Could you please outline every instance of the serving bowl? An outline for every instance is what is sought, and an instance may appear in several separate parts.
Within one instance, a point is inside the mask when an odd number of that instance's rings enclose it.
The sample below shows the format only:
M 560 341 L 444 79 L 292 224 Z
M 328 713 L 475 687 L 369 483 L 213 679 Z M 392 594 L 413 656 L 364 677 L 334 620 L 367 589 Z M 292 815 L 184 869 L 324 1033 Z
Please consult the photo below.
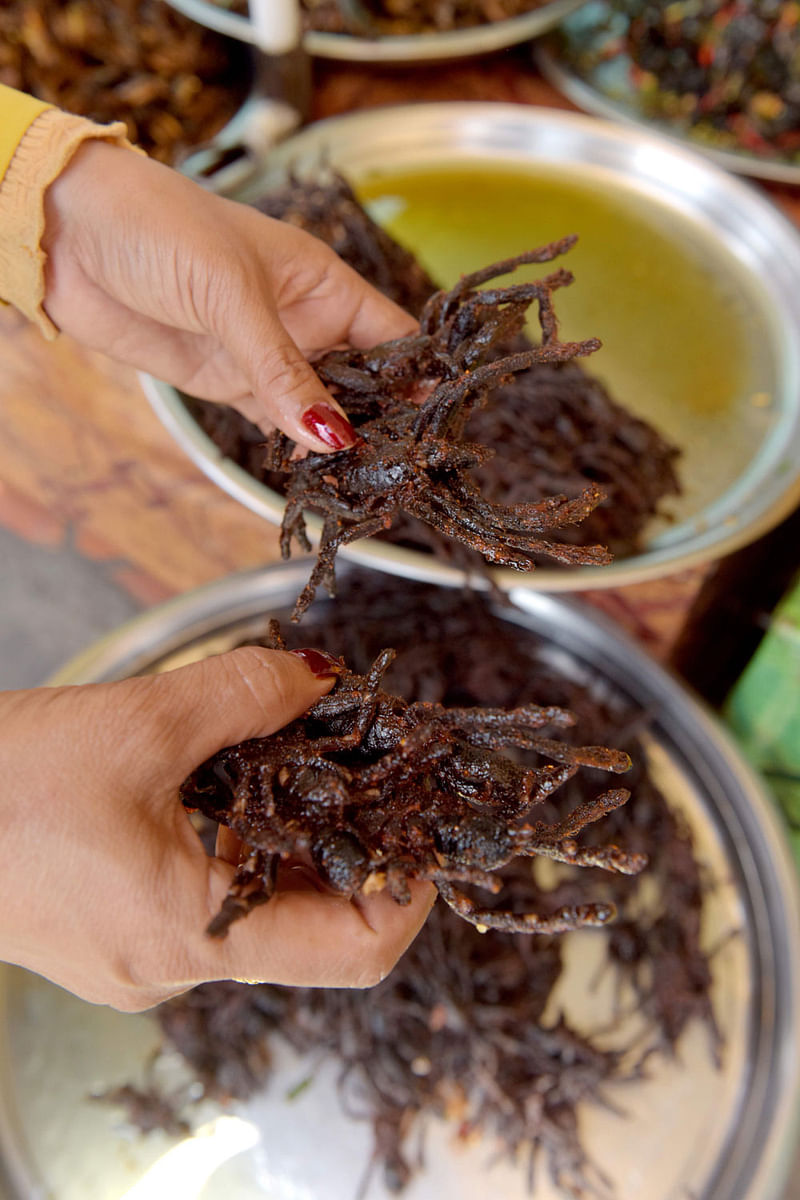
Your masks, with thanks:
M 288 171 L 313 173 L 322 160 L 348 176 L 374 216 L 416 253 L 435 279 L 451 283 L 462 272 L 574 231 L 583 236 L 565 264 L 575 271 L 576 283 L 556 299 L 566 337 L 600 336 L 605 346 L 584 365 L 607 383 L 614 398 L 653 424 L 683 451 L 678 467 L 684 492 L 648 530 L 641 551 L 601 568 L 540 568 L 522 579 L 532 587 L 553 592 L 623 586 L 710 561 L 761 535 L 800 501 L 800 235 L 762 194 L 698 156 L 643 132 L 564 112 L 502 104 L 454 104 L 405 106 L 338 117 L 308 127 L 273 149 L 264 165 L 232 194 L 248 202 L 280 183 Z M 284 499 L 223 456 L 196 423 L 176 389 L 146 378 L 144 386 L 158 415 L 196 463 L 227 492 L 274 524 L 282 518 Z M 372 538 L 342 550 L 351 559 L 401 575 L 443 583 L 463 580 L 461 572 L 431 554 Z M 500 587 L 513 586 L 521 577 L 508 569 L 490 572 Z M 311 537 L 319 534 L 319 521 L 310 520 Z
M 652 715 L 643 740 L 651 773 L 671 805 L 688 821 L 709 884 L 702 909 L 703 944 L 711 950 L 712 1000 L 723 1041 L 720 1063 L 715 1064 L 706 1027 L 696 1020 L 682 1033 L 675 1056 L 650 1055 L 643 1078 L 608 1089 L 609 1107 L 582 1106 L 579 1125 L 586 1151 L 609 1176 L 618 1200 L 778 1200 L 786 1180 L 800 1098 L 800 897 L 791 858 L 772 801 L 718 723 L 676 682 L 608 622 L 574 601 L 518 589 L 497 613 L 517 638 L 537 637 L 554 668 Z M 309 1063 L 279 1052 L 267 1092 L 225 1113 L 211 1105 L 195 1135 L 179 1141 L 160 1134 L 134 1138 L 118 1131 L 114 1112 L 86 1099 L 91 1090 L 136 1078 L 160 1037 L 147 1016 L 127 1016 L 84 1003 L 21 969 L 5 968 L 0 975 L 0 1181 L 5 1171 L 6 1200 L 87 1200 L 155 1200 L 172 1193 L 184 1200 L 291 1200 L 352 1200 L 370 1152 L 370 1128 L 343 1116 L 336 1095 L 336 1070 L 313 1070 L 313 1083 L 296 1096 L 298 1080 L 309 1078 Z M 56 685 L 102 682 L 175 667 L 263 633 L 269 615 L 285 620 L 309 566 L 301 562 L 229 577 L 145 613 L 81 654 L 51 680 Z M 425 1166 L 404 1194 L 407 1200 L 425 1200 L 454 1195 L 480 1200 L 490 1193 L 523 1200 L 530 1194 L 522 1165 L 490 1163 L 493 1147 L 482 1142 L 457 1143 L 444 1122 L 429 1130 Z M 577 1027 L 597 1028 L 615 1008 L 614 988 L 599 986 L 603 932 L 569 934 L 556 1004 Z M 398 583 L 388 588 L 398 613 L 421 600 L 413 585 Z M 563 1200 L 541 1170 L 537 1178 L 536 1200 Z M 372 1179 L 368 1200 L 388 1200 L 380 1180 Z M 317 601 L 311 611 L 323 621 L 335 602 Z

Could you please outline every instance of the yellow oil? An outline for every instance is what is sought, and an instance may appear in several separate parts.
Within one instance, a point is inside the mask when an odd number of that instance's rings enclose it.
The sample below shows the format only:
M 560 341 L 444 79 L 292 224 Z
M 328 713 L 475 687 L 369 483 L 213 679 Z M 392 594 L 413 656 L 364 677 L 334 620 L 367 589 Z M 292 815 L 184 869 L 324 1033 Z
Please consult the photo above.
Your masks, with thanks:
M 356 181 L 359 196 L 385 228 L 415 253 L 437 281 L 448 285 L 464 272 L 571 233 L 579 234 L 579 244 L 560 262 L 574 272 L 576 282 L 556 295 L 556 306 L 565 338 L 600 337 L 604 346 L 584 364 L 605 382 L 616 400 L 649 420 L 683 449 L 682 475 L 686 495 L 672 508 L 677 518 L 697 513 L 741 476 L 773 418 L 774 367 L 764 308 L 754 299 L 758 286 L 718 240 L 656 199 L 622 187 L 598 171 L 496 166 L 483 163 L 382 171 Z M 543 268 L 525 267 L 515 277 L 530 278 Z

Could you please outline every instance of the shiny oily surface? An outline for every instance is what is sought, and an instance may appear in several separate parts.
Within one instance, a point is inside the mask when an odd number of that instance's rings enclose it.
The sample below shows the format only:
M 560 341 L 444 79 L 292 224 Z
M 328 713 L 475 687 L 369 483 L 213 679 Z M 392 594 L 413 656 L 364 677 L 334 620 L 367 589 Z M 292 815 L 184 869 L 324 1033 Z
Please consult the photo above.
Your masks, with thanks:
M 672 805 L 683 811 L 694 832 L 697 852 L 715 881 L 703 909 L 704 942 L 719 949 L 713 958 L 713 998 L 726 1045 L 719 1070 L 712 1063 L 707 1032 L 698 1024 L 687 1030 L 674 1061 L 654 1055 L 644 1081 L 609 1089 L 609 1099 L 625 1113 L 586 1107 L 580 1114 L 585 1148 L 613 1180 L 615 1200 L 619 1200 L 778 1200 L 786 1178 L 800 1088 L 800 907 L 792 863 L 768 798 L 726 736 L 680 686 L 597 614 L 571 603 L 520 589 L 514 594 L 519 610 L 502 609 L 502 616 L 545 640 L 552 665 L 579 678 L 590 677 L 655 715 L 647 739 L 648 764 Z M 335 1068 L 309 1074 L 309 1065 L 280 1050 L 270 1088 L 250 1102 L 224 1112 L 209 1103 L 196 1136 L 179 1141 L 157 1133 L 145 1139 L 120 1130 L 116 1113 L 85 1098 L 90 1089 L 134 1079 L 159 1038 L 152 1021 L 90 1006 L 24 971 L 5 969 L 0 976 L 0 1163 L 6 1174 L 6 1200 L 161 1200 L 166 1195 L 198 1200 L 353 1200 L 370 1150 L 370 1129 L 342 1117 L 335 1094 Z M 268 614 L 285 618 L 308 566 L 301 563 L 231 577 L 151 611 L 97 644 L 58 674 L 57 684 L 99 682 L 177 666 L 264 631 Z M 450 1126 L 436 1122 L 426 1143 L 426 1166 L 404 1194 L 406 1200 L 436 1200 L 444 1195 L 483 1200 L 489 1193 L 522 1200 L 530 1196 L 524 1171 L 504 1163 L 489 1168 L 494 1147 L 480 1141 L 458 1143 Z M 602 976 L 602 931 L 571 935 L 566 945 L 566 968 L 552 1002 L 579 1025 L 602 1026 L 617 1000 L 609 975 Z M 181 1079 L 180 1061 L 170 1055 L 158 1069 L 167 1087 Z M 560 1200 L 542 1168 L 537 1180 L 536 1200 Z M 378 1178 L 373 1180 L 365 1200 L 389 1200 Z
M 686 451 L 681 471 L 686 494 L 667 505 L 675 520 L 654 525 L 644 552 L 602 568 L 540 569 L 524 577 L 503 568 L 492 573 L 502 586 L 525 585 L 552 591 L 618 586 L 678 570 L 727 552 L 766 531 L 800 499 L 800 236 L 761 194 L 697 156 L 645 134 L 572 114 L 510 105 L 469 103 L 408 106 L 355 114 L 311 125 L 272 151 L 268 166 L 234 189 L 239 199 L 254 200 L 291 168 L 302 174 L 327 160 L 350 179 L 389 229 L 409 242 L 433 272 L 451 280 L 460 271 L 571 231 L 582 235 L 578 246 L 565 261 L 578 276 L 574 285 L 557 296 L 568 334 L 603 337 L 605 347 L 586 365 L 605 379 L 622 402 L 650 419 Z M 221 455 L 186 411 L 175 390 L 148 379 L 144 385 L 161 419 L 205 472 L 239 500 L 274 523 L 282 518 L 283 500 Z M 457 582 L 461 574 L 427 554 L 369 539 L 341 551 L 349 558 L 396 573 L 437 582 Z
M 749 278 L 719 246 L 699 236 L 694 224 L 656 204 L 642 204 L 640 197 L 607 178 L 587 179 L 585 171 L 512 167 L 485 172 L 480 166 L 447 166 L 416 171 L 379 171 L 359 182 L 359 196 L 374 217 L 415 254 L 436 280 L 450 287 L 462 273 L 571 233 L 579 234 L 578 245 L 555 264 L 572 270 L 576 282 L 556 295 L 556 308 L 565 338 L 599 337 L 604 346 L 581 364 L 606 384 L 615 400 L 649 421 L 683 451 L 677 467 L 685 493 L 665 506 L 678 521 L 694 516 L 738 480 L 773 421 L 776 380 L 771 332 L 764 313 L 751 303 Z M 516 271 L 514 279 L 536 278 L 536 267 Z M 532 333 L 540 332 L 535 316 L 529 322 Z

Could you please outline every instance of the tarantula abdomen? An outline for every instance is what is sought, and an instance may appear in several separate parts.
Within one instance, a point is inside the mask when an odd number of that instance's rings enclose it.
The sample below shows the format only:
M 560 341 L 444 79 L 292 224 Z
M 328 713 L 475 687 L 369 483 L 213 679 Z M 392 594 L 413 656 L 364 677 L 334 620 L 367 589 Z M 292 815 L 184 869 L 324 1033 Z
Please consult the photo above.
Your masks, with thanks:
M 513 839 L 506 823 L 496 816 L 484 813 L 473 813 L 467 821 L 458 818 L 446 819 L 437 823 L 433 836 L 437 851 L 448 866 L 456 868 L 473 866 L 488 871 L 506 863 L 513 857 L 514 849 Z
M 354 834 L 346 830 L 334 830 L 327 831 L 311 845 L 311 859 L 322 880 L 334 891 L 340 894 L 351 896 L 361 888 L 370 873 L 370 859 L 367 851 Z

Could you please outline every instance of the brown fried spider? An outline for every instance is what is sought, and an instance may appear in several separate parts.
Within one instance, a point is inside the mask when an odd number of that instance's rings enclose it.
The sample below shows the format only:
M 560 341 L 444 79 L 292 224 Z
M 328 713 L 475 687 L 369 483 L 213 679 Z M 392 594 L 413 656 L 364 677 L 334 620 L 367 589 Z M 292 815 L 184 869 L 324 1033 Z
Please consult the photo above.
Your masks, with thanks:
M 533 819 L 530 812 L 585 765 L 618 774 L 631 766 L 627 754 L 603 747 L 571 745 L 540 733 L 541 729 L 569 727 L 575 720 L 565 709 L 527 704 L 514 709 L 446 708 L 437 703 L 407 702 L 380 689 L 383 676 L 395 655 L 383 650 L 365 676 L 352 673 L 340 659 L 334 689 L 303 716 L 271 737 L 251 740 L 218 752 L 182 784 L 183 805 L 231 828 L 247 849 L 220 911 L 207 928 L 211 936 L 224 936 L 232 923 L 272 896 L 280 860 L 306 856 L 332 891 L 345 896 L 386 887 L 397 904 L 409 903 L 408 879 L 432 880 L 451 909 L 477 926 L 517 932 L 553 933 L 608 922 L 615 913 L 612 904 L 592 903 L 562 908 L 550 916 L 480 907 L 455 884 L 468 883 L 498 894 L 502 885 L 494 872 L 517 856 L 543 856 L 561 862 L 635 875 L 646 863 L 643 855 L 625 853 L 616 846 L 582 847 L 574 840 L 583 828 L 626 802 L 629 792 L 615 788 L 580 804 L 565 819 L 549 824 Z M 537 765 L 523 765 L 497 752 L 506 746 L 537 753 Z M 283 647 L 276 622 L 271 623 L 271 645 Z
M 542 555 L 567 565 L 598 565 L 611 561 L 605 547 L 568 545 L 542 536 L 583 519 L 606 497 L 601 487 L 591 486 L 575 499 L 555 495 L 533 503 L 506 505 L 485 501 L 468 473 L 495 453 L 485 446 L 460 440 L 468 417 L 492 390 L 537 363 L 562 363 L 591 353 L 600 345 L 596 338 L 574 343 L 559 340 L 552 292 L 574 281 L 571 272 L 561 269 L 537 281 L 481 290 L 481 285 L 524 264 L 549 262 L 573 246 L 576 237 L 569 237 L 464 276 L 451 290 L 435 292 L 422 311 L 420 333 L 367 350 L 331 351 L 315 365 L 320 377 L 334 392 L 360 436 L 355 446 L 343 452 L 293 457 L 294 444 L 279 431 L 270 437 L 267 466 L 287 473 L 286 502 L 280 541 L 283 558 L 289 558 L 293 538 L 307 551 L 311 549 L 304 516 L 305 506 L 323 512 L 323 526 L 316 565 L 294 609 L 293 620 L 299 620 L 321 584 L 334 593 L 334 559 L 339 548 L 357 539 L 387 530 L 401 510 L 482 554 L 487 561 L 525 571 L 533 569 L 535 556 Z M 509 353 L 508 347 L 522 330 L 528 308 L 536 302 L 542 336 L 540 345 Z

